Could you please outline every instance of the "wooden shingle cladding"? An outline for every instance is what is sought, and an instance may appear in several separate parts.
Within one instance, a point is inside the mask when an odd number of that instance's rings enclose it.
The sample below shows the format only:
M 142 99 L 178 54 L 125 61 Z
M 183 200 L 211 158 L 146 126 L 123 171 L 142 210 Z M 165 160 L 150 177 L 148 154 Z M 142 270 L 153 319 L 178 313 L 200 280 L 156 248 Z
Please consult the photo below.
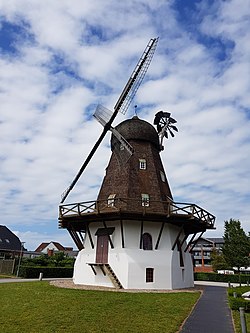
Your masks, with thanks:
M 106 169 L 106 173 L 97 200 L 99 201 L 108 200 L 112 194 L 116 194 L 116 198 L 129 198 L 129 202 L 123 202 L 122 210 L 135 211 L 140 210 L 141 203 L 137 201 L 144 195 L 147 194 L 151 201 L 155 202 L 151 210 L 158 213 L 165 212 L 165 207 L 160 203 L 172 197 L 171 192 L 160 156 L 159 140 L 157 133 L 152 125 L 136 117 L 119 124 L 116 128 L 130 144 L 133 148 L 133 154 L 125 164 L 121 164 L 116 155 L 116 151 L 114 149 L 109 163 Z M 111 147 L 113 147 L 116 138 L 112 136 L 111 141 Z M 144 168 L 141 167 L 143 161 Z M 162 180 L 164 175 L 164 181 Z

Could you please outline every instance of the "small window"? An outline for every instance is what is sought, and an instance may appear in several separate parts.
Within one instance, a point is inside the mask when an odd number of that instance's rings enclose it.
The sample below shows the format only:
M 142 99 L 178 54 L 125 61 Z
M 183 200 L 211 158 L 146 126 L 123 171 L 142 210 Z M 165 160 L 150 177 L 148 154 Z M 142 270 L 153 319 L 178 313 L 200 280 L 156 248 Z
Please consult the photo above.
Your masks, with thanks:
M 143 250 L 151 250 L 153 249 L 152 242 L 152 236 L 148 233 L 144 233 L 142 236 Z
M 108 197 L 108 207 L 113 207 L 115 204 L 115 198 L 116 194 L 110 194 Z
M 182 250 L 180 241 L 178 239 L 177 246 L 179 254 L 179 261 L 180 267 L 184 267 L 184 262 Z
M 5 239 L 6 243 L 10 243 L 10 240 L 9 239 Z
M 153 281 L 154 279 L 154 268 L 146 268 L 146 283 L 151 282 L 155 282 Z
M 2 239 L 0 237 L 0 242 L 2 242 Z
M 166 182 L 166 178 L 164 172 L 162 171 L 160 171 L 160 174 L 162 182 Z
M 139 169 L 144 170 L 146 170 L 147 165 L 146 164 L 146 160 L 144 159 L 139 159 Z
M 149 194 L 141 194 L 142 204 L 142 206 L 147 206 L 148 208 L 149 204 Z

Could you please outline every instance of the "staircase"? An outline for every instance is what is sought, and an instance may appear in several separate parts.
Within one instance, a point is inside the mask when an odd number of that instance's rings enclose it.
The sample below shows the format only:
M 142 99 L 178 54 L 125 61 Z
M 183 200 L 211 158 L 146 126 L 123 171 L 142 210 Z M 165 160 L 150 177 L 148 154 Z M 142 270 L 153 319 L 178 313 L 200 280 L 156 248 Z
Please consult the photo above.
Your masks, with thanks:
M 109 277 L 111 280 L 113 284 L 116 289 L 123 289 L 123 287 L 121 283 L 116 275 L 109 264 L 103 264 L 103 267 L 106 273 Z

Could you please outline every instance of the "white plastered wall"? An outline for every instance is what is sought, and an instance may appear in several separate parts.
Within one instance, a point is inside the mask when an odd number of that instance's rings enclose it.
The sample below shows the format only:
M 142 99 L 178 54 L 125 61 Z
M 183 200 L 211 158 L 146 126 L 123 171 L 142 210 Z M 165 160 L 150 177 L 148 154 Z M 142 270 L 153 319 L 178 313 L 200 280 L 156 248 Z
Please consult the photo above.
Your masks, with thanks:
M 153 251 L 140 249 L 140 243 L 141 223 L 138 221 L 127 221 L 123 223 L 125 248 L 122 248 L 122 242 L 120 222 L 115 221 L 107 223 L 107 227 L 116 227 L 111 237 L 114 246 L 113 250 L 109 244 L 108 262 L 125 289 L 175 289 L 193 287 L 193 268 L 190 254 L 183 251 L 184 268 L 180 267 L 179 260 L 179 253 L 176 246 L 172 252 L 172 246 L 179 232 L 179 228 L 169 224 L 165 224 L 160 241 L 158 249 L 154 249 L 157 241 L 161 225 L 161 223 L 155 222 L 143 222 L 143 232 L 147 232 L 151 234 L 153 241 Z M 85 248 L 79 252 L 75 264 L 73 280 L 75 284 L 81 284 L 114 287 L 107 274 L 105 277 L 99 267 L 95 267 L 96 276 L 88 263 L 95 263 L 97 238 L 94 234 L 98 228 L 103 228 L 103 224 L 99 223 L 93 223 L 90 227 L 90 231 L 94 245 L 94 249 L 92 249 L 88 235 L 86 235 L 85 244 Z M 146 283 L 146 268 L 154 268 L 154 282 Z M 184 243 L 182 248 L 185 249 L 186 243 Z

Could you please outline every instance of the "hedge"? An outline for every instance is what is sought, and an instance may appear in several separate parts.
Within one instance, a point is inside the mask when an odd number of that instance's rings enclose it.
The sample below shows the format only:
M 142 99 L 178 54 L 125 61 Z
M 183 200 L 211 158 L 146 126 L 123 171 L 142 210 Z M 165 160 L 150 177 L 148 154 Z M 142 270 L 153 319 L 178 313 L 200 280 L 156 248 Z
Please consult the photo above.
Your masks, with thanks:
M 249 286 L 240 286 L 242 287 L 230 288 L 228 290 L 228 294 L 229 304 L 232 310 L 239 310 L 240 306 L 244 308 L 246 312 L 250 312 L 250 301 L 243 298 L 242 299 L 242 294 L 250 290 Z M 233 293 L 236 293 L 236 297 L 232 296 L 235 294 Z
M 248 274 L 222 274 L 214 273 L 196 272 L 198 273 L 194 273 L 194 280 L 199 281 L 207 281 L 222 282 L 239 283 L 240 281 L 245 284 L 250 283 L 250 275 Z
M 234 310 L 239 310 L 240 307 L 242 307 L 244 308 L 246 312 L 250 312 L 250 301 L 243 299 L 245 298 L 237 297 L 235 298 L 231 296 L 229 298 L 229 304 L 231 309 Z
M 40 273 L 43 273 L 43 277 L 46 278 L 71 278 L 73 275 L 73 268 L 71 267 L 52 267 L 32 266 L 20 266 L 19 276 L 21 277 L 28 278 L 39 278 Z

